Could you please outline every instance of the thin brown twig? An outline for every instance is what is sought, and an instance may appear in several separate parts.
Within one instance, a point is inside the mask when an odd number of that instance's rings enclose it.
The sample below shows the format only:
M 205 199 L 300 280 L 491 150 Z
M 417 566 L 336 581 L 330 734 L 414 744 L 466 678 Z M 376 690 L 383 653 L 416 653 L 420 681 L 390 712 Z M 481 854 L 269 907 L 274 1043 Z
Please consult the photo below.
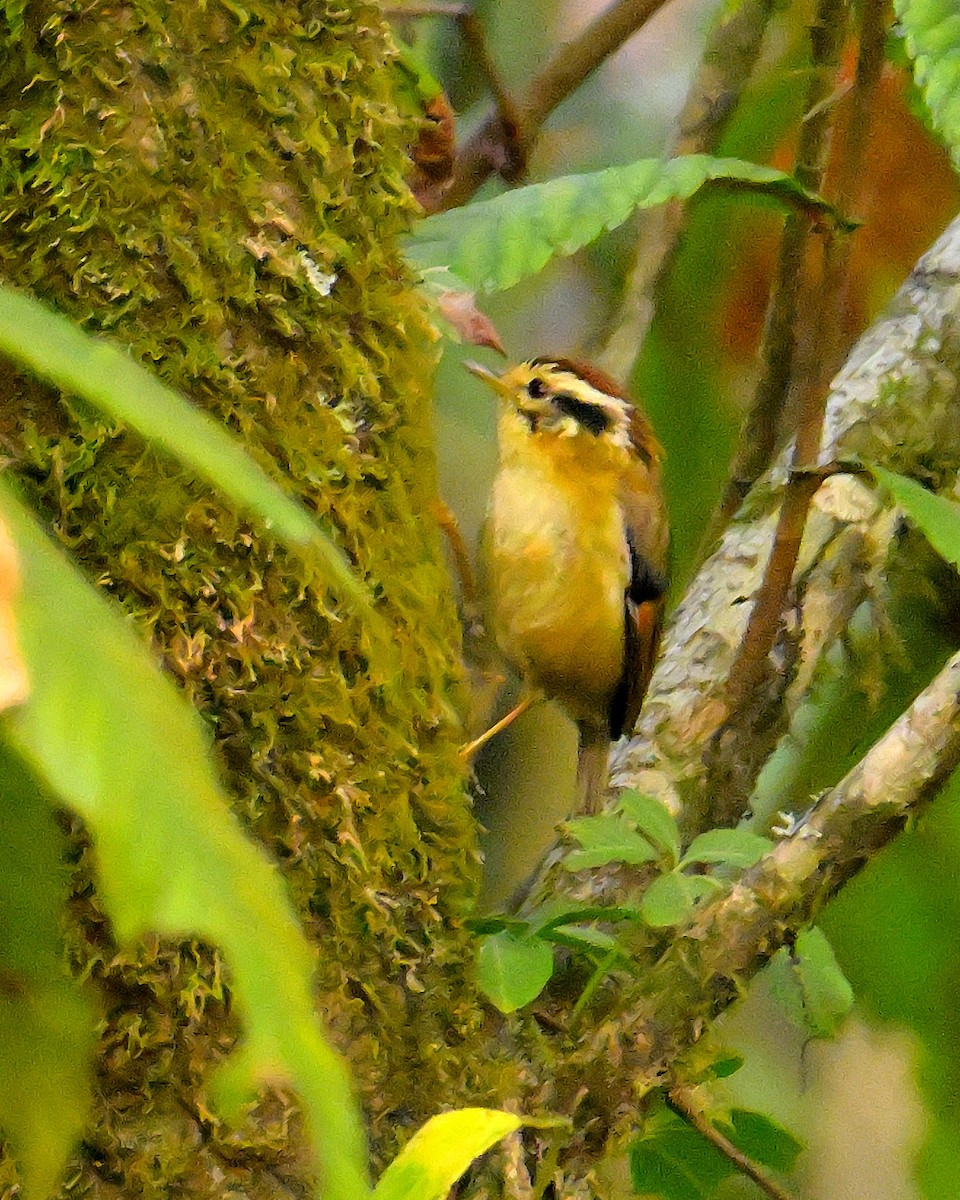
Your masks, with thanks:
M 727 19 L 720 21 L 710 37 L 678 121 L 678 130 L 671 153 L 675 156 L 717 152 L 726 129 L 757 62 L 775 0 L 744 0 Z M 634 265 L 619 308 L 598 358 L 614 378 L 627 378 L 637 360 L 654 314 L 667 302 L 668 284 L 691 208 L 675 202 L 645 214 L 634 254 Z
M 794 1195 L 769 1177 L 765 1171 L 710 1123 L 694 1102 L 688 1088 L 674 1087 L 667 1096 L 669 1106 L 681 1117 L 694 1127 L 698 1133 L 713 1145 L 743 1174 L 754 1181 L 772 1200 L 795 1200 Z
M 530 147 L 548 115 L 633 34 L 639 30 L 668 0 L 616 0 L 576 37 L 564 45 L 530 84 L 518 106 L 520 122 L 516 140 L 524 147 Z M 486 118 L 475 133 L 467 140 L 459 153 L 452 184 L 443 198 L 442 208 L 456 208 L 467 202 L 493 172 L 503 173 L 512 181 L 522 175 L 524 163 L 513 161 L 512 144 L 506 143 L 499 113 L 493 113 Z
M 849 111 L 839 133 L 835 202 L 840 211 L 847 214 L 856 212 L 862 204 L 867 176 L 864 167 L 870 129 L 885 60 L 887 0 L 865 0 L 860 11 L 859 49 L 854 82 L 850 95 Z M 850 267 L 853 244 L 850 238 L 833 238 L 827 240 L 824 269 L 824 294 L 832 299 L 832 305 L 819 307 L 814 336 L 807 340 L 808 377 L 819 376 L 819 388 L 825 392 L 842 362 L 848 346 L 849 333 L 847 317 L 851 279 Z M 819 442 L 819 427 L 805 440 Z M 817 451 L 815 445 L 807 456 L 811 462 Z
M 764 371 L 752 411 L 744 429 L 731 483 L 720 510 L 723 525 L 739 505 L 743 494 L 768 463 L 774 451 L 780 418 L 791 388 L 805 384 L 792 463 L 796 469 L 813 465 L 818 451 L 826 394 L 820 380 L 797 380 L 797 324 L 804 290 L 811 286 L 803 268 L 806 247 L 814 226 L 809 218 L 791 214 L 786 223 L 764 344 Z M 762 681 L 793 574 L 809 504 L 816 490 L 809 478 L 791 478 L 786 487 L 775 539 L 761 588 L 731 675 L 726 700 L 731 720 Z M 798 181 L 810 191 L 820 190 L 829 151 L 833 108 L 822 102 L 833 93 L 846 27 L 846 10 L 842 0 L 820 0 L 816 20 L 810 31 L 814 69 L 807 99 L 808 114 L 801 129 L 796 170 Z M 836 319 L 829 297 L 817 296 L 820 308 L 830 305 L 832 318 Z M 813 313 L 817 307 L 810 298 L 804 310 Z
M 458 23 L 463 39 L 473 58 L 474 62 L 486 81 L 494 100 L 497 120 L 507 142 L 512 157 L 518 160 L 526 159 L 522 139 L 522 119 L 517 104 L 507 88 L 490 54 L 482 25 L 474 13 L 468 9 L 458 16 Z
M 401 4 L 395 7 L 384 7 L 384 14 L 386 18 L 412 19 L 430 16 L 443 16 L 453 18 L 461 18 L 471 12 L 470 5 L 451 2 L 447 3 L 442 0 L 435 0 L 431 3 Z

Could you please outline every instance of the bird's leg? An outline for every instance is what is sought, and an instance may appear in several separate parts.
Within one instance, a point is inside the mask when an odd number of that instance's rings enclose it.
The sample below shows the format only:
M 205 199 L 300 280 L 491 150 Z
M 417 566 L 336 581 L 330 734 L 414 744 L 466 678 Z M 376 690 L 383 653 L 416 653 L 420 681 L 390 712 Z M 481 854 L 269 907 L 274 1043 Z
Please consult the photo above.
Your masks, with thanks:
M 535 703 L 544 697 L 541 689 L 525 688 L 523 694 L 515 707 L 478 737 L 461 748 L 460 757 L 469 760 L 486 744 L 511 724 Z

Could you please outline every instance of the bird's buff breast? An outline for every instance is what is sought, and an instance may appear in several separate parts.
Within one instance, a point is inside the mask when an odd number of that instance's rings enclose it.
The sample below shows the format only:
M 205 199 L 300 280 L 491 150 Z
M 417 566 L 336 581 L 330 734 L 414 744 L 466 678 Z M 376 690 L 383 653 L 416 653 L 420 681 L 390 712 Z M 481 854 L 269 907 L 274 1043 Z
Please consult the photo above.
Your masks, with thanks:
M 597 708 L 607 702 L 622 673 L 624 646 L 624 594 L 628 579 L 628 554 L 620 506 L 613 483 L 594 479 L 575 486 L 554 472 L 519 468 L 502 471 L 495 481 L 485 539 L 485 548 L 497 635 L 502 651 L 522 675 L 528 676 L 565 704 L 575 718 L 596 716 Z

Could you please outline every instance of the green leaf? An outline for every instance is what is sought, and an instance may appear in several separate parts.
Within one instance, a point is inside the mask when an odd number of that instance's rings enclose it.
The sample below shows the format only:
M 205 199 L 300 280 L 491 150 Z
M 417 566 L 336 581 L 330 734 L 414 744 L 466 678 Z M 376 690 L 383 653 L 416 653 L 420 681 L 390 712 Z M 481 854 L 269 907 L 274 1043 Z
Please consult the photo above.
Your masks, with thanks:
M 656 860 L 658 856 L 653 846 L 620 816 L 608 813 L 569 820 L 563 826 L 567 833 L 581 844 L 582 850 L 569 852 L 561 863 L 567 871 L 574 871 L 601 866 L 613 862 L 620 862 L 637 865 Z
M 587 174 L 568 176 L 510 191 L 496 198 L 434 215 L 420 222 L 407 245 L 408 258 L 421 270 L 446 268 L 469 288 L 488 291 L 505 290 L 529 275 L 540 271 L 554 254 L 568 255 L 624 222 L 635 210 L 689 197 L 708 181 L 724 181 L 824 213 L 836 213 L 825 201 L 804 190 L 789 174 L 739 160 L 692 155 L 668 160 L 648 159 Z
M 794 1023 L 814 1037 L 827 1038 L 835 1035 L 849 1012 L 853 1002 L 852 988 L 840 969 L 827 939 L 817 926 L 798 935 L 793 954 L 784 949 L 775 956 L 767 969 L 771 993 Z
M 714 877 L 705 875 L 694 875 L 685 877 L 692 902 L 696 905 L 713 898 L 718 894 L 726 890 L 724 883 Z
M 717 1079 L 728 1078 L 740 1070 L 744 1064 L 744 1058 L 738 1054 L 726 1053 L 710 1062 L 705 1073 Z
M 656 1107 L 645 1122 L 641 1135 L 632 1145 L 629 1152 L 631 1176 L 635 1191 L 642 1196 L 658 1197 L 662 1200 L 708 1200 L 721 1182 L 735 1173 L 735 1168 L 725 1156 L 693 1128 L 663 1105 Z
M 606 952 L 619 949 L 619 944 L 613 936 L 592 926 L 574 925 L 554 925 L 544 936 L 557 943 L 586 950 L 600 950 Z
M 875 465 L 870 465 L 869 470 L 890 494 L 896 503 L 925 536 L 937 552 L 948 562 L 954 566 L 960 566 L 960 504 L 930 492 L 913 479 L 893 473 Z
M 954 0 L 894 0 L 894 7 L 909 55 L 913 60 L 914 78 L 924 97 L 935 127 L 949 145 L 955 166 L 960 163 L 960 15 Z
M 504 1136 L 520 1128 L 523 1122 L 512 1114 L 485 1108 L 466 1108 L 434 1116 L 417 1132 L 384 1171 L 373 1192 L 373 1200 L 442 1200 L 475 1158 L 482 1154 Z
M 852 987 L 840 968 L 829 942 L 823 932 L 814 926 L 799 933 L 794 946 L 794 969 L 802 994 L 805 1023 L 815 1037 L 833 1037 L 849 1013 L 854 999 Z
M 237 438 L 232 437 L 210 416 L 197 409 L 115 345 L 85 333 L 66 318 L 27 295 L 0 284 L 0 351 L 59 389 L 78 396 L 137 431 L 221 491 L 233 504 L 258 516 L 363 617 L 370 630 L 386 642 L 385 622 L 374 612 L 369 591 L 354 575 L 343 553 L 302 506 L 287 496 L 259 467 Z
M 637 826 L 638 831 L 657 847 L 669 861 L 671 866 L 676 865 L 680 855 L 680 836 L 676 821 L 662 802 L 653 797 L 644 795 L 633 789 L 626 789 L 621 793 L 618 806 L 619 811 Z
M 732 829 L 715 829 L 705 832 L 694 839 L 681 860 L 681 867 L 692 863 L 721 864 L 733 868 L 749 868 L 772 848 L 773 843 L 768 839 L 746 830 Z
M 119 938 L 130 941 L 150 929 L 176 936 L 194 934 L 222 947 L 230 973 L 233 1006 L 244 1025 L 245 1043 L 231 1058 L 221 1090 L 236 1100 L 252 1093 L 258 1080 L 287 1078 L 298 1091 L 323 1180 L 326 1200 L 360 1200 L 368 1195 L 365 1137 L 344 1064 L 325 1041 L 315 1012 L 313 992 L 314 953 L 302 935 L 278 872 L 240 829 L 216 780 L 201 719 L 155 663 L 122 616 L 79 576 L 1 479 L 0 514 L 11 534 L 21 567 L 22 586 L 15 602 L 21 649 L 30 677 L 31 691 L 24 704 L 3 714 L 0 727 L 49 792 L 81 814 L 94 840 L 100 872 L 100 891 Z
M 0 1024 L 0 1128 L 11 1145 L 27 1196 L 40 1197 L 53 1193 L 71 1149 L 81 1136 L 87 1113 L 92 1078 L 95 1015 L 86 998 L 66 975 L 59 922 L 69 889 L 64 863 L 64 838 L 55 823 L 50 807 L 24 762 L 0 738 Z
M 641 900 L 640 911 L 646 923 L 655 928 L 677 925 L 688 919 L 693 912 L 693 898 L 689 885 L 691 881 L 676 872 L 668 872 L 656 878 L 649 887 Z
M 755 1163 L 783 1173 L 791 1173 L 804 1146 L 787 1130 L 762 1113 L 738 1108 L 732 1108 L 727 1119 L 713 1122 L 735 1145 Z
M 540 938 L 521 935 L 511 930 L 504 931 L 481 939 L 478 950 L 477 973 L 478 985 L 483 992 L 501 1012 L 510 1013 L 535 999 L 552 976 L 554 965 L 552 947 Z

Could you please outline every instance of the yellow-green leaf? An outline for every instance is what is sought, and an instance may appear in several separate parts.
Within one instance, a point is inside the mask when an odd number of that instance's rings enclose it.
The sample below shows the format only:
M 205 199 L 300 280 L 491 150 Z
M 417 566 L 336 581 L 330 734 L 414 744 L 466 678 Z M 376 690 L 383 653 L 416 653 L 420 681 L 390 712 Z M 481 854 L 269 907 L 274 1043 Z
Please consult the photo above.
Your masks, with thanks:
M 442 1200 L 475 1158 L 486 1151 L 507 1134 L 519 1129 L 523 1123 L 517 1116 L 497 1110 L 477 1107 L 457 1110 L 433 1117 L 418 1131 L 384 1172 L 373 1193 L 373 1200 Z

